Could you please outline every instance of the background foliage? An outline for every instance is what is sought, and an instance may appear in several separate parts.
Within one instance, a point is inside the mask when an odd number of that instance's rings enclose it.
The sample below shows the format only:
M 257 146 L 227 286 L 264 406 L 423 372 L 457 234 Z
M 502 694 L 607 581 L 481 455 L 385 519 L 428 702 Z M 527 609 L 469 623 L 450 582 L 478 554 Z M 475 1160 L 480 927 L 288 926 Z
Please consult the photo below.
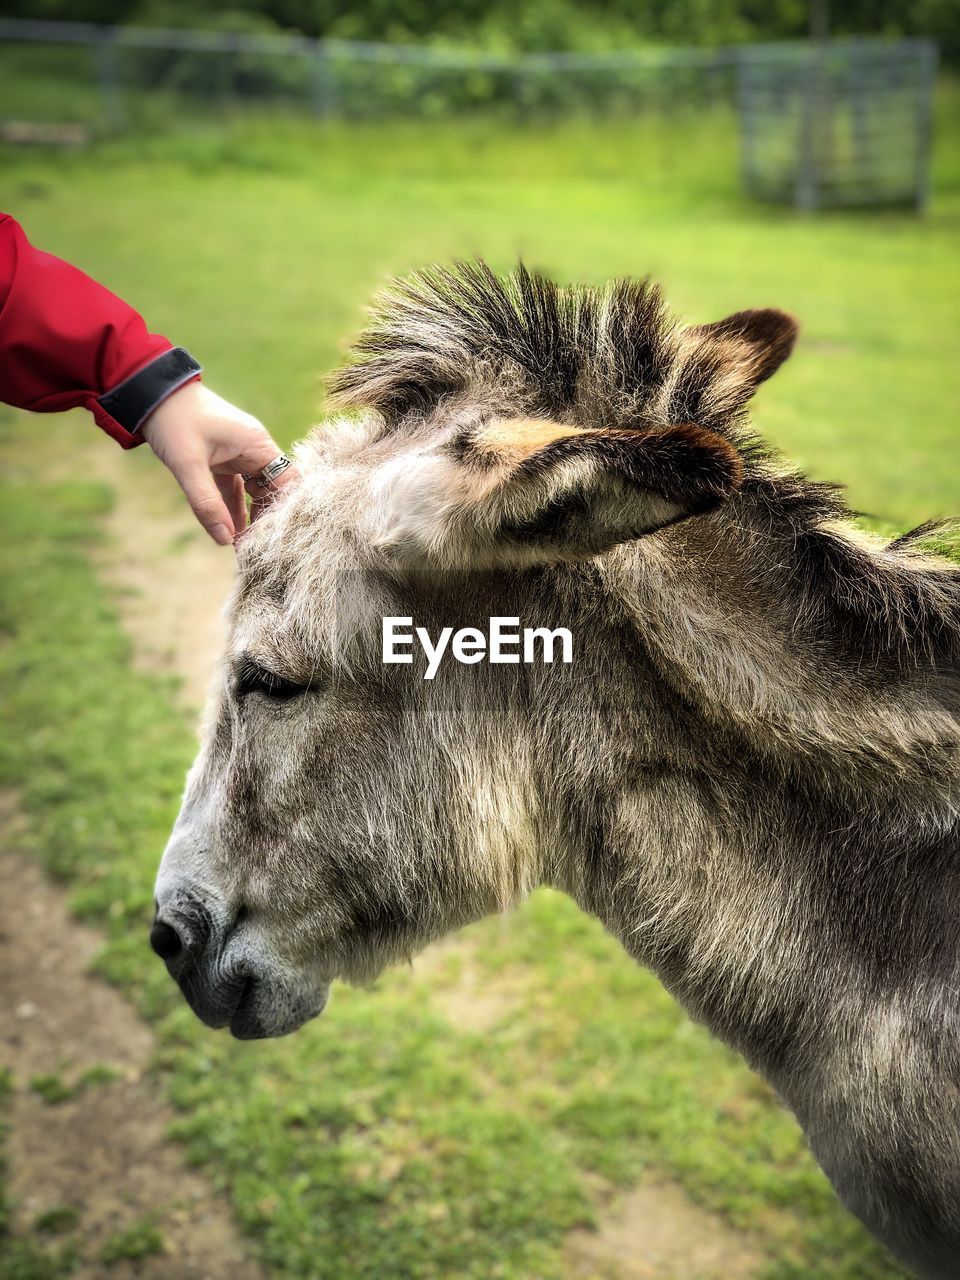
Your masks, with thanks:
M 462 0 L 450 5 L 440 0 L 208 0 L 198 5 L 185 0 L 143 0 L 132 6 L 128 0 L 5 0 L 4 11 L 13 16 L 66 20 L 239 30 L 294 30 L 310 36 L 332 36 L 371 40 L 469 43 L 496 50 L 583 50 L 620 49 L 652 43 L 707 45 L 800 37 L 807 33 L 809 20 L 806 0 L 646 0 L 593 0 L 588 4 L 572 0 Z M 895 0 L 834 0 L 829 17 L 833 34 L 929 35 L 938 39 L 947 60 L 960 58 L 960 0 L 915 0 L 907 6 Z

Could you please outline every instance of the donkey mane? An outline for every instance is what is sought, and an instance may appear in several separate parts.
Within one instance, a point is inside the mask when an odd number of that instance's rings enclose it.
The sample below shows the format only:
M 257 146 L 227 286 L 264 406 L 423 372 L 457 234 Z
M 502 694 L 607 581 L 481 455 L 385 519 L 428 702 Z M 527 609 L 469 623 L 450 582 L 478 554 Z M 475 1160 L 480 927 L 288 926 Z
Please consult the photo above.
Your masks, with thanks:
M 758 560 L 765 563 L 782 548 L 803 627 L 828 632 L 830 653 L 902 671 L 932 661 L 945 677 L 937 693 L 950 711 L 960 710 L 960 566 L 922 553 L 920 543 L 940 526 L 930 522 L 886 545 L 859 532 L 839 486 L 814 482 L 790 468 L 747 425 L 746 406 L 758 383 L 770 376 L 790 352 L 797 329 L 781 312 L 744 311 L 712 325 L 684 327 L 669 314 L 659 288 L 648 280 L 618 279 L 602 287 L 560 285 L 521 266 L 502 279 L 479 260 L 425 270 L 392 285 L 375 303 L 369 325 L 353 346 L 352 359 L 334 375 L 329 386 L 337 404 L 376 410 L 387 433 L 444 406 L 472 406 L 488 414 L 520 412 L 593 428 L 643 430 L 691 422 L 716 432 L 734 444 L 744 461 L 744 482 L 729 511 L 743 533 L 766 544 Z
M 770 373 L 789 351 L 793 333 L 776 335 L 787 350 L 770 353 L 756 344 L 741 348 L 739 377 L 732 377 L 730 354 L 723 343 L 696 341 L 702 330 L 684 330 L 669 313 L 658 286 L 647 280 L 618 279 L 601 287 L 560 285 L 520 265 L 509 277 L 497 277 L 482 260 L 423 270 L 387 289 L 375 302 L 369 326 L 353 346 L 354 360 L 334 376 L 330 387 L 338 402 L 375 407 L 391 427 L 412 413 L 424 413 L 443 400 L 483 389 L 502 395 L 505 384 L 514 410 L 574 421 L 581 417 L 591 427 L 635 429 L 690 421 L 720 432 L 731 432 L 738 424 L 743 407 L 759 378 L 753 364 L 772 355 Z M 737 346 L 738 333 L 735 328 L 715 333 Z

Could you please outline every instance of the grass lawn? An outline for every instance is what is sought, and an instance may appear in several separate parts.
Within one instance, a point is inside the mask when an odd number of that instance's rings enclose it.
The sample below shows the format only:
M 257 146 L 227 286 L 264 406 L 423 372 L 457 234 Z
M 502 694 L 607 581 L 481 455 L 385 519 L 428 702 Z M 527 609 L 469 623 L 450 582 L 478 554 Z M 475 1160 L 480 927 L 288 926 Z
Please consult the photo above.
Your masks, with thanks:
M 7 451 L 1 521 L 4 546 L 0 660 L 8 726 L 0 745 L 0 785 L 17 787 L 30 820 L 30 847 L 72 885 L 77 908 L 107 932 L 102 971 L 128 988 L 159 1033 L 158 1075 L 181 1111 L 178 1135 L 230 1197 L 260 1254 L 281 1278 L 561 1277 L 565 1233 L 594 1219 L 605 1196 L 647 1173 L 670 1178 L 760 1242 L 765 1280 L 828 1276 L 841 1280 L 879 1280 L 900 1274 L 837 1205 L 790 1119 L 738 1060 L 687 1019 L 655 981 L 561 896 L 541 892 L 510 920 L 483 922 L 427 975 L 392 971 L 371 991 L 338 990 L 325 1017 L 285 1041 L 242 1045 L 199 1027 L 144 944 L 154 873 L 192 751 L 191 732 L 164 683 L 133 671 L 112 604 L 98 587 L 88 556 L 110 495 L 77 479 L 44 490 L 21 452 L 42 424 L 0 409 Z M 77 262 L 142 308 L 150 322 L 203 359 L 210 384 L 262 417 L 284 443 L 301 434 L 321 410 L 320 374 L 335 363 L 371 292 L 386 276 L 428 261 L 480 252 L 499 268 L 519 257 L 564 279 L 653 273 L 682 315 L 699 322 L 754 305 L 781 305 L 800 316 L 805 334 L 795 358 L 757 398 L 758 425 L 817 477 L 846 480 L 854 504 L 882 527 L 899 528 L 960 508 L 957 230 L 960 226 L 960 132 L 955 94 L 941 97 L 935 206 L 923 223 L 904 215 L 805 217 L 747 206 L 737 197 L 732 129 L 723 118 L 599 129 L 583 124 L 512 133 L 486 125 L 323 129 L 277 119 L 121 142 L 63 157 L 3 153 L 3 205 L 23 220 L 36 242 Z M 457 1030 L 442 999 L 468 963 L 489 989 L 510 991 L 503 1018 L 480 1035 Z M 2 1280 L 57 1273 L 70 1254 L 26 1256 L 21 1245 L 0 1264 Z

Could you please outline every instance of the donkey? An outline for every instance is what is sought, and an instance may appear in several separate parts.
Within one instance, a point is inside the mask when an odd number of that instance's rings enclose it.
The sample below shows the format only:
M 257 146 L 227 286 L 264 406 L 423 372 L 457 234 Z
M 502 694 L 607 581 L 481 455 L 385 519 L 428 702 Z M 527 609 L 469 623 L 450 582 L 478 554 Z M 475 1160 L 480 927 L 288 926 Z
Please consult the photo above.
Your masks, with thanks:
M 603 288 L 561 287 L 522 269 L 502 281 L 481 263 L 425 272 L 386 294 L 333 388 L 344 414 L 316 429 L 296 453 L 301 476 L 242 539 L 226 654 L 178 819 L 158 875 L 153 943 L 199 1017 L 242 1038 L 285 1035 L 322 1010 L 333 978 L 362 982 L 451 929 L 516 903 L 541 883 L 561 888 L 601 921 L 699 1019 L 764 1075 L 795 1114 L 843 1202 L 906 1264 L 928 1280 L 960 1276 L 960 568 L 921 549 L 923 531 L 886 543 L 858 532 L 837 488 L 812 483 L 783 465 L 747 429 L 746 402 L 792 351 L 797 325 L 780 310 L 744 311 L 713 324 L 680 327 L 650 283 L 620 281 Z M 380 622 L 390 616 L 436 625 L 485 623 L 494 615 L 571 630 L 576 646 L 571 664 L 449 665 L 427 683 L 417 665 L 384 665 Z

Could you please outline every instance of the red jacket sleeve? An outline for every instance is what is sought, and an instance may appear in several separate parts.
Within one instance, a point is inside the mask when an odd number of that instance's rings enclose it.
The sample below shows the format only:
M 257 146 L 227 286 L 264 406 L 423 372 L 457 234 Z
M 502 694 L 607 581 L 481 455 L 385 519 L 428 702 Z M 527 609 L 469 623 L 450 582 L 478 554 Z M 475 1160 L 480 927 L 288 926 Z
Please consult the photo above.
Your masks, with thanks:
M 69 263 L 32 247 L 18 223 L 8 215 L 0 214 L 0 400 L 14 406 L 38 412 L 59 411 L 78 406 L 89 408 L 98 424 L 128 449 L 142 442 L 141 434 L 128 431 L 97 403 L 99 398 L 172 347 L 166 338 L 149 332 L 141 317 L 130 306 Z

